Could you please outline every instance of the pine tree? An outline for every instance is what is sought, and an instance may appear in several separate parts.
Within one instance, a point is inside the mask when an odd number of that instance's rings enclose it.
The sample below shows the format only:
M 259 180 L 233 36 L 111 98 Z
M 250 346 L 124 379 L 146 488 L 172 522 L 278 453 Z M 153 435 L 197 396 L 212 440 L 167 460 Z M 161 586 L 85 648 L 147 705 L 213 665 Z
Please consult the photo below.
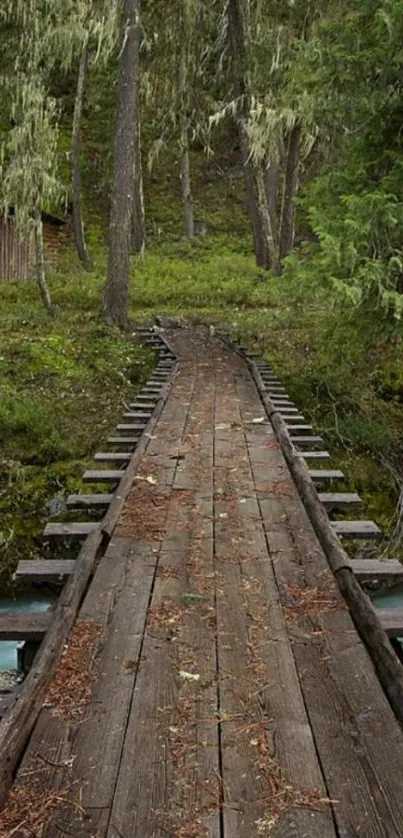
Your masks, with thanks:
M 125 329 L 128 324 L 128 285 L 130 269 L 130 250 L 132 227 L 134 154 L 136 123 L 139 117 L 137 110 L 138 100 L 136 92 L 138 88 L 140 67 L 139 60 L 139 0 L 123 0 L 121 27 L 121 39 L 114 166 L 111 202 L 109 245 L 108 276 L 104 291 L 103 306 L 106 319 L 109 324 Z

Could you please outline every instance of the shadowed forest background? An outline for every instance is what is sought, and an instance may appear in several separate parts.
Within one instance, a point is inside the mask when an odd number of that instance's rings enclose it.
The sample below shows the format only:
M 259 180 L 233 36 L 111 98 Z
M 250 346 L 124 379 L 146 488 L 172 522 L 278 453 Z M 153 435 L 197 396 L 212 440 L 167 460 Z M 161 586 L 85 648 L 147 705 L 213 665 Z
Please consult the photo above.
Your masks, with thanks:
M 83 467 L 117 417 L 128 394 L 147 377 L 154 355 L 131 340 L 130 323 L 149 322 L 164 314 L 183 322 L 215 324 L 267 357 L 292 396 L 335 453 L 334 463 L 345 468 L 371 516 L 389 532 L 383 549 L 401 555 L 403 500 L 403 334 L 401 320 L 403 305 L 403 8 L 397 0 L 356 0 L 284 3 L 255 0 L 121 0 L 6 0 L 0 11 L 1 75 L 0 140 L 2 247 L 0 366 L 0 574 L 8 581 L 18 559 L 44 555 L 39 533 L 50 510 L 68 491 L 79 491 Z M 27 250 L 27 277 L 16 277 L 10 253 L 5 251 L 6 234 Z M 50 249 L 44 221 L 50 218 L 60 226 Z

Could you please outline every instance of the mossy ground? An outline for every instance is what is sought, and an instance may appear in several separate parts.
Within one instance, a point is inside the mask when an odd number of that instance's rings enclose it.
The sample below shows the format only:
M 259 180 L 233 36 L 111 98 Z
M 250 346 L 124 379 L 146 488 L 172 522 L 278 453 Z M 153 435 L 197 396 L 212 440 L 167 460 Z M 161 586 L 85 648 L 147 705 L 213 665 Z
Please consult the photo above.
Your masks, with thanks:
M 84 280 L 78 271 L 74 277 L 55 278 L 51 284 L 58 311 L 57 318 L 50 318 L 42 309 L 34 287 L 28 282 L 12 283 L 1 286 L 2 327 L 0 342 L 0 575 L 0 580 L 6 585 L 18 559 L 43 555 L 40 536 L 43 525 L 50 517 L 49 504 L 52 499 L 80 488 L 83 469 L 90 463 L 92 454 L 111 429 L 125 401 L 146 378 L 154 363 L 154 354 L 105 327 L 101 317 L 98 295 L 91 286 L 91 278 Z M 71 296 L 65 286 L 71 281 Z

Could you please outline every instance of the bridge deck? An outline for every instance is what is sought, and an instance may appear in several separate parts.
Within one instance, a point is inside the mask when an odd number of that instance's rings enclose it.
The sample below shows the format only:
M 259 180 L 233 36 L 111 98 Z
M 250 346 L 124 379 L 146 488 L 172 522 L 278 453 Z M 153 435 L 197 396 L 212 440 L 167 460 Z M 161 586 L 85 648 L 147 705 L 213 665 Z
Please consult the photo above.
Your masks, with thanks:
M 356 632 L 308 520 L 246 367 L 218 342 L 178 331 L 171 339 L 181 365 L 170 396 L 143 457 L 121 520 L 84 601 L 75 633 L 84 635 L 81 662 L 86 661 L 86 685 L 93 684 L 90 702 L 79 673 L 65 653 L 19 774 L 19 786 L 28 787 L 39 769 L 41 788 L 58 789 L 45 835 L 108 838 L 266 838 L 400 838 L 403 834 L 403 736 L 377 680 L 370 660 Z

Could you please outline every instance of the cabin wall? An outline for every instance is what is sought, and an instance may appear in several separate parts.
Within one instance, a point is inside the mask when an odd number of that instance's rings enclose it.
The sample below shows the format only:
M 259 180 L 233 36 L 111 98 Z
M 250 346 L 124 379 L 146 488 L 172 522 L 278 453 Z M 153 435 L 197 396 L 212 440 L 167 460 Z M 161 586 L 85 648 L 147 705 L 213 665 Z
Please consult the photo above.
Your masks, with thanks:
M 29 242 L 23 240 L 16 230 L 12 221 L 0 218 L 0 282 L 5 282 L 9 280 L 22 279 L 27 279 L 34 257 L 34 246 L 33 239 Z
M 0 283 L 18 279 L 25 280 L 31 275 L 35 262 L 35 252 L 33 234 L 28 242 L 17 233 L 13 220 L 0 218 Z M 46 264 L 51 268 L 56 265 L 60 248 L 67 243 L 67 224 L 54 223 L 44 218 L 43 225 L 43 230 Z

